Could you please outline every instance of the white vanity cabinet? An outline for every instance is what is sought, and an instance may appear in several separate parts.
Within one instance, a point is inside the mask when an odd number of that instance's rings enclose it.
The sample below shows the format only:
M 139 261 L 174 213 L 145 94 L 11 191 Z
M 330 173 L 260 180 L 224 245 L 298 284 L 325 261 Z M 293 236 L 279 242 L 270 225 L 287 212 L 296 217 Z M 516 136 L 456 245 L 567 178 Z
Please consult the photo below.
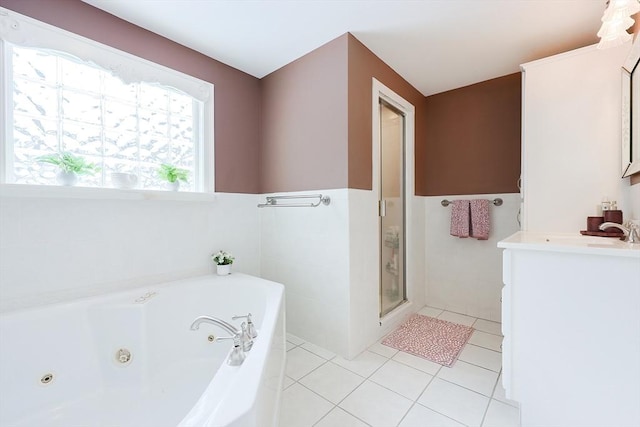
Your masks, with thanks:
M 521 403 L 521 427 L 536 426 L 586 427 L 593 426 L 640 427 L 640 244 L 633 245 L 616 240 L 576 235 L 561 235 L 527 232 L 518 232 L 497 245 L 503 249 L 503 348 L 503 383 L 508 397 Z

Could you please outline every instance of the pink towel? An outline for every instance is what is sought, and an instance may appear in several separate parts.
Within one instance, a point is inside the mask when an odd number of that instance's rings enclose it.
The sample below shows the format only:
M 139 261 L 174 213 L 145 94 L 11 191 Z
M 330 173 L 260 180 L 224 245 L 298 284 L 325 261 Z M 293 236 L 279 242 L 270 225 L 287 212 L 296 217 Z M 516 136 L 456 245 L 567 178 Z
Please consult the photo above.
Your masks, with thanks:
M 453 236 L 464 238 L 469 237 L 469 214 L 470 200 L 452 200 L 450 234 Z
M 489 237 L 490 224 L 489 215 L 489 200 L 483 199 L 475 199 L 470 201 L 471 221 L 471 225 L 470 236 L 478 239 L 479 240 L 487 240 Z

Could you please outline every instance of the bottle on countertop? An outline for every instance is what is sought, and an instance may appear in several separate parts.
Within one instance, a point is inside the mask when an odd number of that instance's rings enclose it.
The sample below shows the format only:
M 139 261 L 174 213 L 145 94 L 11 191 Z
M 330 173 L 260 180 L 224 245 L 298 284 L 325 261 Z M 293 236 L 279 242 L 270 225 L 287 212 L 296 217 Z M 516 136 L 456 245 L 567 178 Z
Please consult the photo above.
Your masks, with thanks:
M 604 197 L 601 204 L 602 210 L 603 212 L 611 209 L 611 203 L 608 198 L 609 197 Z

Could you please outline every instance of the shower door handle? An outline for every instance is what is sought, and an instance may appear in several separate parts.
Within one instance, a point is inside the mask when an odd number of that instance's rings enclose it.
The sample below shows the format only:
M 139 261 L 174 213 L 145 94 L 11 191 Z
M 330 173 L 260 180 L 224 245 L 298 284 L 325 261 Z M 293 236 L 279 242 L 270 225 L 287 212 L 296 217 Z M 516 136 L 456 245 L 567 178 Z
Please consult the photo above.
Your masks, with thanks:
M 385 217 L 386 215 L 386 200 L 379 200 L 379 216 L 381 217 Z

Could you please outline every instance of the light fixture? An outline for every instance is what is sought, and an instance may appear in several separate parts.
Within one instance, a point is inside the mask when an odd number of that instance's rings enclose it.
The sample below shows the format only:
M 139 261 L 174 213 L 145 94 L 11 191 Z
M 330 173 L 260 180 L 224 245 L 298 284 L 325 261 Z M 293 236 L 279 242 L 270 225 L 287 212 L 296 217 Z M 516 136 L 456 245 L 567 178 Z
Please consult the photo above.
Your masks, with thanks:
M 601 39 L 598 45 L 599 50 L 618 46 L 632 39 L 632 37 L 626 30 L 634 24 L 634 19 L 630 17 L 640 11 L 640 3 L 636 0 L 609 0 L 607 9 L 606 9 L 602 18 L 602 25 L 597 34 Z

